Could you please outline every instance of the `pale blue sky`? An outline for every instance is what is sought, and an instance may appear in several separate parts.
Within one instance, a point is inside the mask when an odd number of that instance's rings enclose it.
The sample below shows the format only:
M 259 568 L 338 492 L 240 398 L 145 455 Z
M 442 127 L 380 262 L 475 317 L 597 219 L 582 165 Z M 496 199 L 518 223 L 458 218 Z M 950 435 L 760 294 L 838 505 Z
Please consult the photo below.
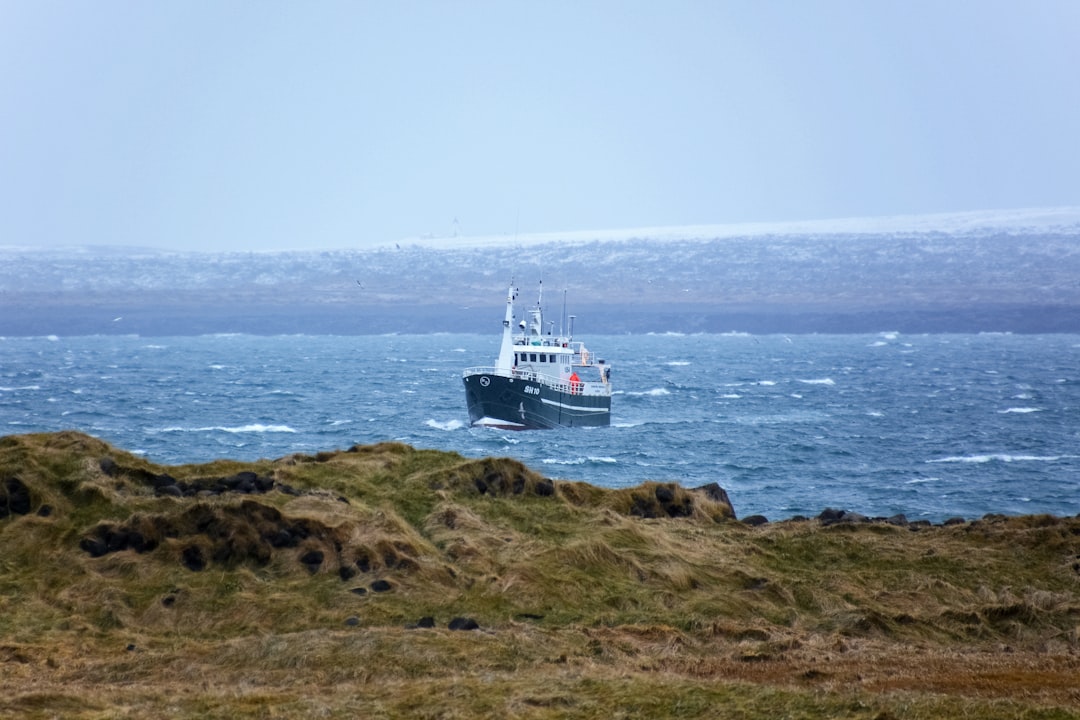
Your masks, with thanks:
M 1075 0 L 869 0 L 605 2 L 305 2 L 0 0 L 0 245 L 118 244 L 197 250 L 361 247 L 430 234 L 463 235 L 817 219 L 1080 204 L 1080 3 Z

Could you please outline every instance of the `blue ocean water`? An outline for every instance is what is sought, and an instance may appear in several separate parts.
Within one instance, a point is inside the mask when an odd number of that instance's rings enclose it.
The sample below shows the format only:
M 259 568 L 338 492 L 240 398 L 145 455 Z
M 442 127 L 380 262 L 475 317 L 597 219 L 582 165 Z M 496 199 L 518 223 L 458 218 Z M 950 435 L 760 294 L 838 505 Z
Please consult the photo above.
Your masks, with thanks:
M 716 481 L 727 490 L 740 517 L 760 513 L 772 519 L 815 514 L 830 506 L 883 517 L 903 512 L 910 519 L 976 518 L 988 513 L 1080 514 L 1080 336 L 1068 335 L 880 335 L 654 335 L 581 338 L 614 367 L 613 425 L 608 428 L 516 432 L 468 428 L 461 369 L 494 361 L 499 338 L 479 335 L 353 336 L 215 336 L 151 338 L 132 336 L 0 338 L 0 434 L 77 429 L 164 464 L 278 457 L 388 440 L 475 456 L 512 456 L 551 477 L 621 488 L 648 480 L 675 481 L 690 487 Z

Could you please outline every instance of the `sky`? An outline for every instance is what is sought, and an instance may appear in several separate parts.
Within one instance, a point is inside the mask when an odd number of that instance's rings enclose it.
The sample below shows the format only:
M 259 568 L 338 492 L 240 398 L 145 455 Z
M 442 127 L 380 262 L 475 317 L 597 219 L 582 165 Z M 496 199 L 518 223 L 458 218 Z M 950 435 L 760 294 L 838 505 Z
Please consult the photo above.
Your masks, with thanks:
M 1080 205 L 1080 3 L 1075 0 L 795 0 L 545 1 L 398 0 L 378 2 L 185 0 L 181 2 L 0 0 L 0 246 L 125 245 L 195 251 L 362 248 L 413 238 L 811 220 Z

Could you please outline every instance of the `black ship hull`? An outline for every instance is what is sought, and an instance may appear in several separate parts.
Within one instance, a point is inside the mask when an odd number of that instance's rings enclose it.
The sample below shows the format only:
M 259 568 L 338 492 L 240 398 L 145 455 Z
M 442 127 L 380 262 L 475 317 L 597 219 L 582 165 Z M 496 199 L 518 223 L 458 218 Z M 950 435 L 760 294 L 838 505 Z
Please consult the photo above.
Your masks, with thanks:
M 471 424 L 511 429 L 548 429 L 565 427 L 609 426 L 610 422 L 611 395 L 590 395 L 563 392 L 548 385 L 518 377 L 478 373 L 464 376 L 463 380 L 465 388 L 469 415 Z

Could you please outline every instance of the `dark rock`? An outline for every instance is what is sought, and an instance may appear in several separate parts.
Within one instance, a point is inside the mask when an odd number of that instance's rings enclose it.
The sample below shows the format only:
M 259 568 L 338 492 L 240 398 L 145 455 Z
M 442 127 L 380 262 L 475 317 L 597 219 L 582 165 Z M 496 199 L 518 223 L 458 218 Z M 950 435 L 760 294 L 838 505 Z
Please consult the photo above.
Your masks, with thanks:
M 768 519 L 764 516 L 759 514 L 757 515 L 752 515 L 742 519 L 743 523 L 752 527 L 756 527 L 768 524 Z
M 156 487 L 156 495 L 161 496 L 183 497 L 184 493 L 181 487 L 174 484 Z
M 365 573 L 369 572 L 371 570 L 370 559 L 366 554 L 360 556 L 355 560 L 355 564 L 359 571 Z
M 276 486 L 277 490 L 285 494 L 295 496 L 299 496 L 300 492 L 296 489 L 289 485 L 285 484 L 277 484 Z
M 52 515 L 53 510 L 52 506 L 47 504 L 43 504 L 36 513 L 40 517 L 48 517 Z
M 371 583 L 370 587 L 372 591 L 378 593 L 387 592 L 393 589 L 392 584 L 385 580 L 380 579 Z
M 105 555 L 109 552 L 107 544 L 100 538 L 92 537 L 82 538 L 79 544 L 80 549 L 88 553 L 92 558 L 101 557 Z
M 427 616 L 420 618 L 416 625 L 417 628 L 422 628 L 426 629 L 435 627 L 435 622 L 433 616 Z
M 655 489 L 655 495 L 657 500 L 661 503 L 669 503 L 673 502 L 675 495 L 674 490 L 672 487 L 664 485 L 658 485 Z
M 828 525 L 837 523 L 843 520 L 847 511 L 830 508 L 827 508 L 819 514 L 818 519 L 823 525 Z
M 300 562 L 304 564 L 310 564 L 321 565 L 324 560 L 324 553 L 319 550 L 311 550 L 300 557 Z
M 632 494 L 632 504 L 630 511 L 630 515 L 646 518 L 653 518 L 657 517 L 656 510 L 656 503 L 649 498 L 638 494 Z
M 136 650 L 137 648 L 135 644 L 129 644 L 125 647 L 128 652 L 132 652 Z
M 942 523 L 946 526 L 960 525 L 966 523 L 965 519 L 961 517 L 952 517 L 946 520 Z
M 355 587 L 350 590 L 351 593 L 359 595 L 367 595 L 367 589 L 363 587 Z
M 345 621 L 346 626 L 354 627 L 360 625 L 360 619 L 356 616 L 349 616 Z
M 888 524 L 898 526 L 904 526 L 908 524 L 908 520 L 904 514 L 897 514 L 885 519 L 885 522 Z
M 703 494 L 709 499 L 713 501 L 731 506 L 729 497 L 724 489 L 717 482 L 714 482 L 692 489 L 692 491 Z
M 518 474 L 514 479 L 512 487 L 512 492 L 515 494 L 520 494 L 524 491 L 526 483 L 526 478 L 522 475 Z
M 544 619 L 545 616 L 543 614 L 531 613 L 519 613 L 514 617 L 518 619 L 529 620 L 539 620 Z
M 459 630 L 463 631 L 474 630 L 480 629 L 478 623 L 474 620 L 470 618 L 460 617 L 454 617 L 447 626 L 451 630 Z
M 255 483 L 257 479 L 256 473 L 249 471 L 242 471 L 232 476 L 222 479 L 221 482 L 225 487 L 236 492 L 245 493 L 251 493 L 255 488 Z
M 272 478 L 263 477 L 259 476 L 254 480 L 255 488 L 259 493 L 264 493 L 268 492 L 274 488 L 275 482 Z
M 0 518 L 5 517 L 10 514 L 26 515 L 30 512 L 32 504 L 29 488 L 18 477 L 10 476 L 4 480 L 0 488 L 4 491 L 0 498 Z
M 129 546 L 129 532 L 122 528 L 107 530 L 104 538 L 106 543 L 108 552 L 118 552 L 125 549 Z
M 854 523 L 865 523 L 869 522 L 869 518 L 861 513 L 853 512 L 846 512 L 842 519 L 843 522 Z
M 312 550 L 303 554 L 299 560 L 307 568 L 309 572 L 313 574 L 319 570 L 324 560 L 324 553 L 319 550 Z
M 537 496 L 546 497 L 554 495 L 555 489 L 553 481 L 547 478 L 544 478 L 536 483 L 534 491 Z
M 293 534 L 288 528 L 282 527 L 270 533 L 266 539 L 270 543 L 272 547 L 277 548 L 294 547 L 299 544 L 300 539 Z
M 339 569 L 339 576 L 342 581 L 347 581 L 351 579 L 357 575 L 358 571 L 354 568 L 346 565 L 342 565 Z
M 162 605 L 165 607 L 173 607 L 176 601 L 176 596 L 171 594 L 166 596 L 162 600 Z
M 685 495 L 680 503 L 674 501 L 662 504 L 662 507 L 669 517 L 690 517 L 693 513 L 693 505 L 692 500 Z
M 198 546 L 188 546 L 182 553 L 182 563 L 190 570 L 197 572 L 204 570 L 206 566 L 206 561 L 202 551 Z
M 113 459 L 109 457 L 102 457 L 99 462 L 99 467 L 104 474 L 110 477 L 116 477 L 119 475 L 120 469 Z
M 150 484 L 156 489 L 160 489 L 169 486 L 173 486 L 177 485 L 177 480 L 173 477 L 167 474 L 153 474 L 150 479 Z
M 152 538 L 148 538 L 140 532 L 133 530 L 129 530 L 127 534 L 127 546 L 140 554 L 148 552 L 156 548 L 158 543 Z

